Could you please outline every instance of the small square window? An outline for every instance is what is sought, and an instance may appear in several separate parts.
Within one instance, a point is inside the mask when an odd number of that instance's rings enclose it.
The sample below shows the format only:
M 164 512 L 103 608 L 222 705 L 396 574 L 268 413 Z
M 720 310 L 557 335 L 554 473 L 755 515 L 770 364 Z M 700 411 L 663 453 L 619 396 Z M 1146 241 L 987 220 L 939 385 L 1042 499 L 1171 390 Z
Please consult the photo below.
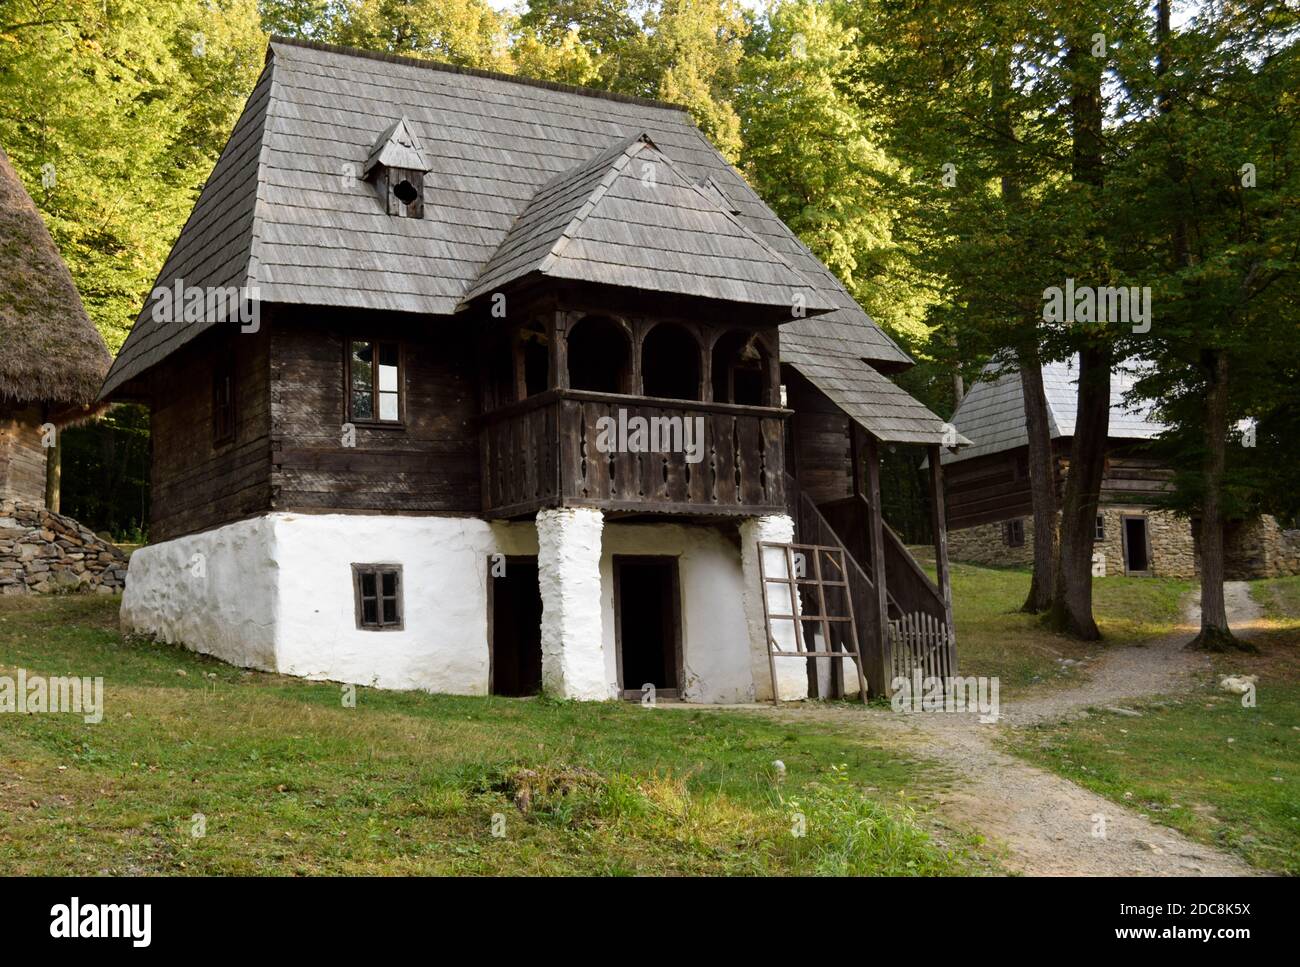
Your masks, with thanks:
M 1004 543 L 1009 547 L 1020 547 L 1024 545 L 1024 523 L 1023 519 L 1018 518 L 1004 522 L 1003 529 L 1003 535 Z
M 400 630 L 403 626 L 402 592 L 401 581 L 402 566 L 394 564 L 353 564 L 355 604 L 357 627 L 364 630 Z
M 1095 532 L 1094 536 L 1096 540 L 1100 541 L 1105 539 L 1105 520 L 1103 515 L 1099 514 L 1096 517 L 1095 528 Z

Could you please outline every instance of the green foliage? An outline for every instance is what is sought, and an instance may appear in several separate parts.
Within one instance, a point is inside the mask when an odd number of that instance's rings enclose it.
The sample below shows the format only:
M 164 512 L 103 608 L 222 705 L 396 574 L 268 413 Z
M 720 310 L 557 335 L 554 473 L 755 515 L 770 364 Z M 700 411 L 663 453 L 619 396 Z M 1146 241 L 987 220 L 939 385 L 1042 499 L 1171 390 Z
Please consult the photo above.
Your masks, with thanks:
M 105 5 L 89 0 L 70 0 L 53 13 L 37 0 L 7 0 L 0 8 L 0 42 L 0 139 L 26 183 L 74 277 L 90 315 L 114 352 L 120 346 L 234 123 L 262 64 L 263 42 L 253 1 L 131 0 Z M 42 185 L 42 170 L 52 170 L 56 180 L 51 188 Z
M 145 408 L 132 404 L 118 404 L 99 420 L 62 430 L 61 457 L 63 471 L 61 489 L 61 511 L 96 532 L 107 531 L 117 540 L 142 544 L 147 521 L 149 490 L 149 416 Z

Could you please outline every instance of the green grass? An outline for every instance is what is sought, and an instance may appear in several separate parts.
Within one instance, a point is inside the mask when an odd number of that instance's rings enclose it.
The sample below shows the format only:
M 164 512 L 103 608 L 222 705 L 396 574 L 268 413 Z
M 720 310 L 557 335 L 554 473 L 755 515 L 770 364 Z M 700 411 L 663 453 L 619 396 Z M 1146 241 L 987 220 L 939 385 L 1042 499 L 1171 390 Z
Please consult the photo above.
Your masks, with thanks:
M 1300 575 L 1251 582 L 1251 595 L 1263 608 L 1266 618 L 1293 628 L 1300 627 Z
M 962 675 L 999 676 L 1002 689 L 1013 694 L 1044 683 L 1068 683 L 1077 678 L 1079 665 L 1063 666 L 1062 658 L 1076 662 L 1100 655 L 1107 646 L 1136 644 L 1170 632 L 1179 622 L 1181 599 L 1194 587 L 1190 582 L 1157 578 L 1106 577 L 1094 580 L 1094 614 L 1103 635 L 1102 643 L 1082 643 L 1045 631 L 1039 617 L 1018 612 L 1028 593 L 1031 572 L 1023 569 L 995 569 L 955 563 L 953 567 L 953 593 L 959 667 Z
M 445 696 L 357 689 L 356 708 L 343 708 L 340 686 L 243 671 L 170 646 L 121 638 L 116 629 L 116 597 L 0 598 L 0 671 L 105 677 L 105 717 L 98 725 L 69 714 L 0 715 L 0 868 L 8 874 L 861 874 L 959 874 L 992 869 L 978 842 L 939 826 L 925 807 L 944 777 L 933 768 L 854 736 L 720 711 Z M 494 816 L 504 817 L 504 837 L 493 836 Z M 771 763 L 783 760 L 787 774 L 779 783 Z M 201 813 L 205 835 L 191 835 Z
M 1139 719 L 1096 710 L 1086 719 L 1007 734 L 1011 751 L 1200 841 L 1235 852 L 1260 869 L 1296 875 L 1300 872 L 1300 578 L 1253 582 L 1251 592 L 1265 607 L 1266 620 L 1252 639 L 1260 654 L 1214 655 L 1212 671 L 1193 692 L 1133 706 L 1143 714 Z M 1218 690 L 1220 678 L 1231 673 L 1258 675 L 1255 708 L 1243 706 L 1241 697 Z

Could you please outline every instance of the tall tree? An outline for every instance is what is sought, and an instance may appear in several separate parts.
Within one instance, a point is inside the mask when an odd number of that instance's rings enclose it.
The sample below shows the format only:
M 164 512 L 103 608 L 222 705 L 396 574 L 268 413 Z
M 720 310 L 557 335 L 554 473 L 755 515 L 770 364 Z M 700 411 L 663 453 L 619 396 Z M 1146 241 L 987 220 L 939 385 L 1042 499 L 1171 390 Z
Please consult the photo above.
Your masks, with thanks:
M 1196 519 L 1201 576 L 1202 618 L 1196 646 L 1217 650 L 1238 645 L 1230 630 L 1223 592 L 1226 522 L 1263 510 L 1294 513 L 1294 486 L 1270 467 L 1295 472 L 1296 462 L 1279 438 L 1298 369 L 1296 282 L 1300 275 L 1300 220 L 1294 200 L 1300 193 L 1300 51 L 1296 40 L 1300 14 L 1284 4 L 1258 1 L 1205 7 L 1179 31 L 1170 26 L 1168 5 L 1159 3 L 1153 28 L 1156 52 L 1150 75 L 1134 86 L 1141 112 L 1121 176 L 1157 233 L 1149 261 L 1153 286 L 1161 295 L 1160 326 L 1154 327 L 1147 345 L 1154 364 L 1137 389 L 1162 401 L 1161 414 L 1171 426 L 1161 442 L 1177 468 L 1175 506 Z M 1234 427 L 1243 418 L 1252 421 L 1243 440 Z

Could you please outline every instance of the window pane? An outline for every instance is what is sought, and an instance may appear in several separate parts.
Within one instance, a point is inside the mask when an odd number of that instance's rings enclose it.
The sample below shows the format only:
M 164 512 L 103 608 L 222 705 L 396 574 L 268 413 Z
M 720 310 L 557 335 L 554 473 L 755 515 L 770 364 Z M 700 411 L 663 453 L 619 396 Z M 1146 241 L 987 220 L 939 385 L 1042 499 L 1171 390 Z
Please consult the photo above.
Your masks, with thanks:
M 395 598 L 383 598 L 383 622 L 386 624 L 396 624 L 398 620 L 397 613 L 397 603 Z
M 353 395 L 352 416 L 357 419 L 373 419 L 373 413 L 372 394 L 367 391 L 354 391 Z
M 363 624 L 372 625 L 377 623 L 377 603 L 376 599 L 371 598 L 362 600 L 362 616 Z
M 386 596 L 392 596 L 396 594 L 396 586 L 397 576 L 395 571 L 386 571 L 382 573 L 382 593 Z
M 372 370 L 371 366 L 372 352 L 371 344 L 367 342 L 352 342 L 351 373 L 351 385 L 354 390 L 370 390 L 372 386 Z
M 379 406 L 379 420 L 394 421 L 399 419 L 398 402 L 398 394 L 394 392 L 392 393 L 380 393 L 378 398 Z
M 398 350 L 396 344 L 381 344 L 379 347 L 378 390 L 396 392 L 398 388 Z
M 363 597 L 376 597 L 376 575 L 372 572 L 363 572 L 361 575 L 361 587 Z

